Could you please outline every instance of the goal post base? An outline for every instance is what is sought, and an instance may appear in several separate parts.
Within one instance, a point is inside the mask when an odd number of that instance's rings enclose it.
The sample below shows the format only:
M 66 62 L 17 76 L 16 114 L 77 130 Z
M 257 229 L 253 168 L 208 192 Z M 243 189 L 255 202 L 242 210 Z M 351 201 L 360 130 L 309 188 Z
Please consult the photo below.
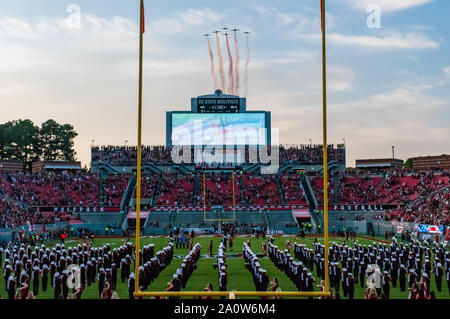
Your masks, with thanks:
M 212 296 L 229 297 L 233 295 L 237 297 L 240 296 L 258 296 L 262 297 L 266 296 L 271 297 L 280 297 L 284 296 L 297 297 L 327 297 L 331 296 L 331 292 L 306 292 L 284 291 L 212 291 L 208 292 L 204 291 L 188 291 L 178 292 L 158 291 L 153 292 L 134 292 L 133 296 L 136 297 L 183 297 L 206 296 Z

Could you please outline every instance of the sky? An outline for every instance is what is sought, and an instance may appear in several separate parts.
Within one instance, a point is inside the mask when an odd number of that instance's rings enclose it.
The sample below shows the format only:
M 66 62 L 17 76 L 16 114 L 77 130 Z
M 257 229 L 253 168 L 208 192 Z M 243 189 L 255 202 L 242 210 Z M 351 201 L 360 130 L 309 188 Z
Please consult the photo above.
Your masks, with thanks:
M 450 154 L 450 40 L 449 0 L 326 0 L 327 57 L 328 143 L 342 143 L 344 139 L 347 147 L 347 166 L 355 166 L 355 159 L 391 157 L 394 144 L 396 158 L 406 159 L 415 156 Z M 238 28 L 238 45 L 240 57 L 241 96 L 247 91 L 247 110 L 271 110 L 272 128 L 279 129 L 280 144 L 322 143 L 322 102 L 320 0 L 267 0 L 225 1 L 145 0 L 146 31 L 144 41 L 143 144 L 160 145 L 165 144 L 165 111 L 190 110 L 190 97 L 213 93 L 214 89 L 206 41 L 203 35 L 225 27 Z M 139 0 L 20 0 L 0 2 L 0 122 L 28 118 L 38 125 L 50 118 L 62 123 L 71 123 L 79 134 L 75 141 L 77 157 L 85 165 L 90 163 L 90 148 L 93 139 L 95 145 L 122 145 L 128 140 L 128 145 L 137 144 L 138 42 Z M 246 53 L 244 31 L 250 31 L 250 62 L 248 66 L 248 87 L 242 82 Z M 223 35 L 221 41 L 226 71 L 228 63 Z M 212 40 L 215 61 L 217 74 L 217 49 Z

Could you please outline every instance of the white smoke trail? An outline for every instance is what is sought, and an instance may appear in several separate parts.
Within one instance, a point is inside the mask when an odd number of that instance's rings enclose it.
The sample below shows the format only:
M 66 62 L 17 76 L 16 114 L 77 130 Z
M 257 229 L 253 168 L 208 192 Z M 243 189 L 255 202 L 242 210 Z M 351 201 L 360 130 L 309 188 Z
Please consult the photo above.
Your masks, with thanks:
M 225 34 L 227 47 L 227 51 L 229 59 L 229 80 L 228 93 L 233 94 L 234 94 L 234 86 L 233 67 L 233 60 L 231 52 L 230 47 L 229 41 L 228 34 Z
M 235 85 L 234 90 L 236 95 L 239 95 L 240 87 L 239 68 L 240 61 L 238 45 L 237 40 L 237 33 L 238 32 L 234 31 L 235 52 L 234 74 Z
M 245 64 L 244 79 L 245 91 L 244 96 L 247 96 L 248 92 L 248 67 L 250 60 L 250 51 L 249 44 L 248 33 L 246 33 L 246 41 L 247 55 Z
M 214 62 L 213 54 L 212 51 L 210 43 L 209 38 L 210 37 L 206 36 L 207 43 L 208 45 L 209 55 L 210 57 L 211 73 L 213 80 L 214 86 L 214 90 L 218 89 L 217 88 L 217 81 L 215 73 Z
M 218 33 L 216 33 L 216 38 L 217 48 L 218 54 L 219 66 L 218 66 L 221 83 L 221 86 L 220 88 L 223 92 L 225 89 L 225 77 L 223 67 L 223 60 L 221 52 L 220 43 L 218 35 Z

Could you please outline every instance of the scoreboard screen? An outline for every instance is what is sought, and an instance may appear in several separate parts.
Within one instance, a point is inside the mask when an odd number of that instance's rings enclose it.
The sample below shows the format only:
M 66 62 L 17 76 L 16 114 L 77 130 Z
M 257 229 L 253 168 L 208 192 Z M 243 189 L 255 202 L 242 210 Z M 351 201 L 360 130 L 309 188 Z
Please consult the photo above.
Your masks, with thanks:
M 201 113 L 239 113 L 240 107 L 240 98 L 198 98 L 197 102 L 198 104 L 198 112 Z
M 171 145 L 263 145 L 267 143 L 266 128 L 266 112 L 253 113 L 225 114 L 206 114 L 184 113 L 175 113 L 171 114 Z
M 443 226 L 421 224 L 421 225 L 418 226 L 418 231 L 422 233 L 439 234 L 443 234 L 444 231 Z

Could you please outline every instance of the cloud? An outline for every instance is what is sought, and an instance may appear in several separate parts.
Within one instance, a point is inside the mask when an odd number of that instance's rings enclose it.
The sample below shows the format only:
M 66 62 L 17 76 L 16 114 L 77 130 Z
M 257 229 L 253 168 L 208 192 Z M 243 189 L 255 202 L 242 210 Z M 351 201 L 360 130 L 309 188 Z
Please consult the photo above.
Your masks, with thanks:
M 420 33 L 408 33 L 404 35 L 396 33 L 390 33 L 383 37 L 354 35 L 347 35 L 339 33 L 328 33 L 326 39 L 333 43 L 340 45 L 363 47 L 384 50 L 413 49 L 435 49 L 439 48 L 443 40 L 439 43 L 426 37 L 426 36 Z M 321 35 L 317 34 L 301 35 L 301 34 L 296 37 L 317 40 L 321 39 Z
M 307 8 L 301 12 L 295 12 L 291 11 L 287 12 L 283 12 L 272 6 L 268 7 L 264 6 L 258 6 L 253 9 L 264 19 L 270 20 L 270 24 L 275 26 L 273 27 L 278 30 L 290 28 L 286 33 L 291 34 L 306 34 L 320 30 L 321 21 L 320 20 L 320 10 L 307 10 Z M 326 11 L 326 30 L 332 30 L 336 24 L 336 17 Z
M 446 67 L 443 68 L 444 73 L 448 76 L 450 76 L 450 66 Z
M 216 24 L 223 20 L 227 15 L 227 13 L 219 13 L 209 8 L 205 8 L 200 10 L 190 8 L 183 12 L 177 12 L 171 17 L 167 17 L 159 19 L 151 23 L 150 28 L 150 32 L 154 32 L 158 34 L 165 34 L 163 35 L 184 33 L 192 29 Z
M 391 12 L 404 10 L 415 7 L 424 5 L 432 2 L 435 0 L 342 0 L 354 8 L 359 10 L 363 10 L 365 11 L 370 4 L 376 4 L 381 7 L 382 11 Z

